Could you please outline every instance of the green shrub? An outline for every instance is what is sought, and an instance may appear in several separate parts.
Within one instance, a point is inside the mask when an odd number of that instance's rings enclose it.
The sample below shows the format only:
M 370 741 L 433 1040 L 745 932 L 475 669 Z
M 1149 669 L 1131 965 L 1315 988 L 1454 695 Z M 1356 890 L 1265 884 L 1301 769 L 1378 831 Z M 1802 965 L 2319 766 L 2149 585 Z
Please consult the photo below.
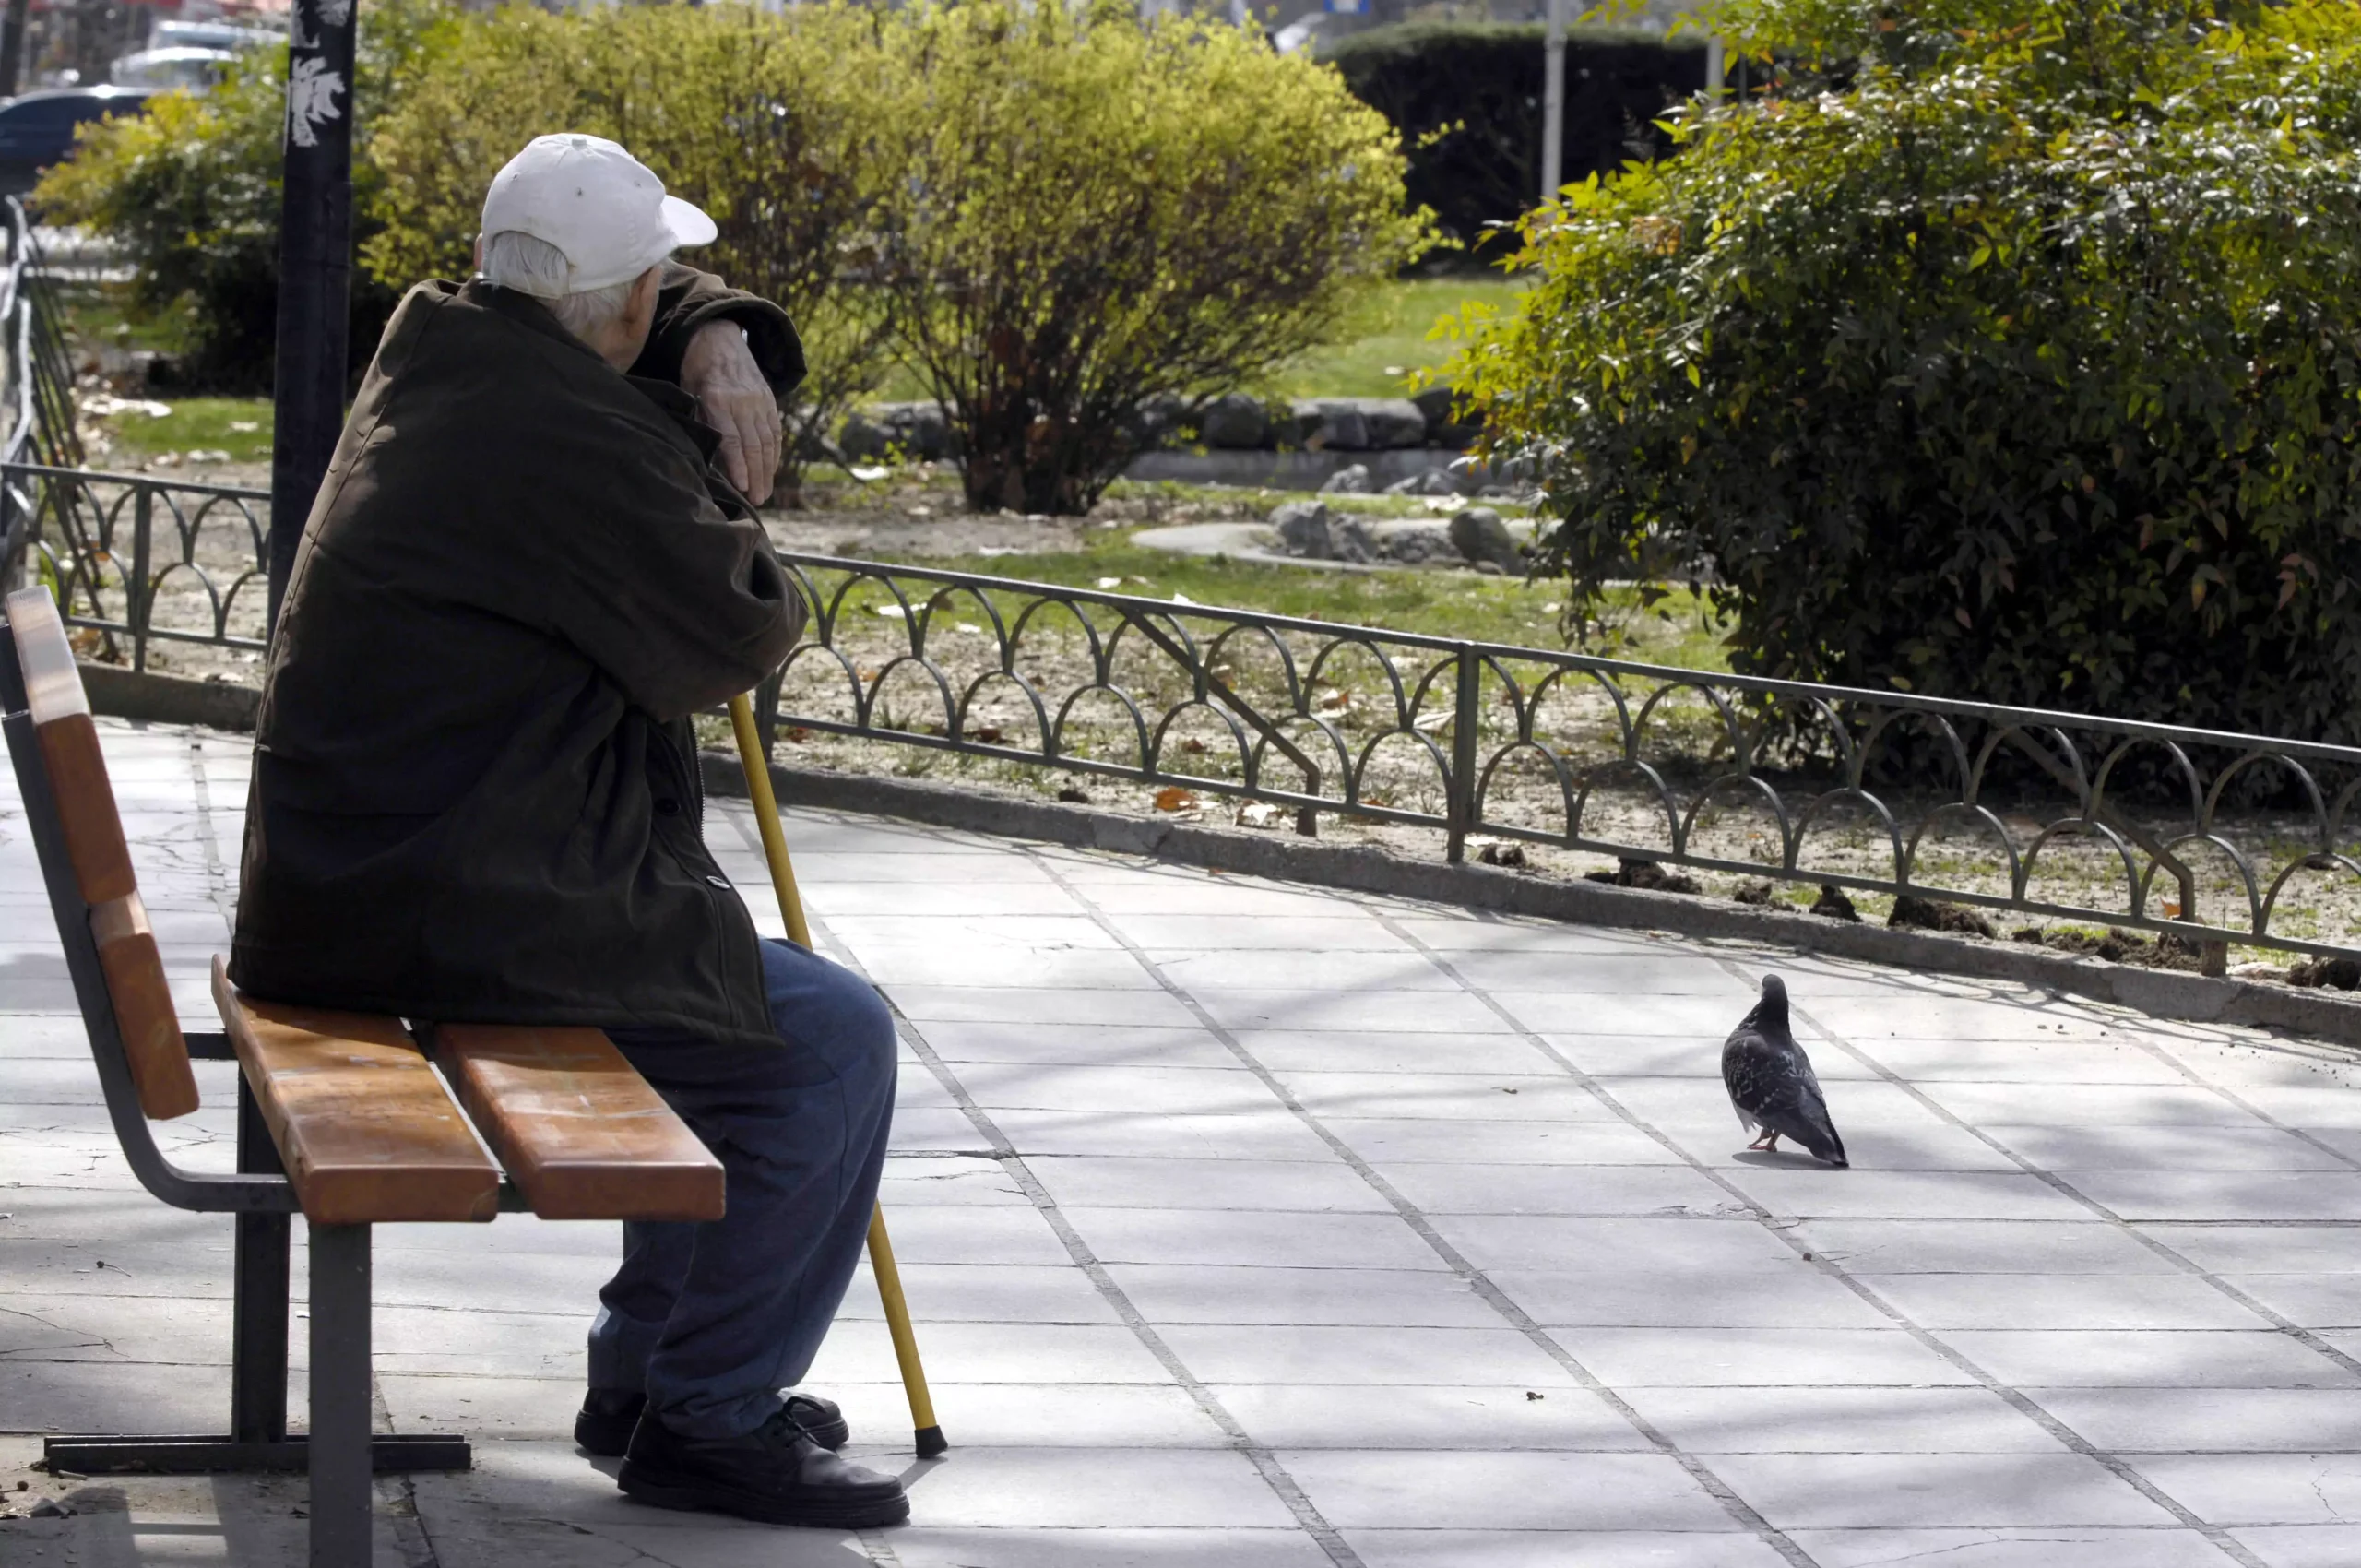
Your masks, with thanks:
M 1769 99 L 1683 120 L 1680 157 L 1589 184 L 1525 223 L 1522 258 L 1543 275 L 1522 315 L 1481 325 L 1450 374 L 1542 476 L 1555 525 L 1545 562 L 1572 578 L 1572 617 L 1589 615 L 1631 571 L 1702 576 L 1741 671 L 2353 742 L 2361 732 L 2361 43 L 2335 0 L 1957 0 L 1915 11 L 1864 0 L 1750 0 L 1726 21 L 1747 49 L 1786 65 Z
M 607 8 L 556 16 L 519 6 L 469 19 L 445 52 L 386 114 L 373 141 L 382 226 L 362 252 L 372 275 L 390 286 L 429 276 L 466 276 L 486 188 L 496 171 L 533 136 L 564 129 L 605 136 L 628 147 L 678 195 L 706 208 L 720 230 L 717 242 L 683 257 L 785 307 L 803 335 L 812 373 L 789 415 L 789 466 L 837 421 L 849 402 L 874 388 L 886 367 L 881 294 L 852 280 L 893 190 L 876 109 L 895 89 L 873 17 L 832 4 L 767 15 L 750 6 Z
M 1385 114 L 1409 149 L 1408 200 L 1433 208 L 1440 230 L 1464 244 L 1481 242 L 1494 226 L 1511 223 L 1535 203 L 1541 184 L 1545 30 L 1537 25 L 1422 21 L 1384 26 L 1346 36 L 1322 52 L 1356 96 Z M 1566 102 L 1560 144 L 1562 178 L 1573 182 L 1666 150 L 1670 137 L 1656 123 L 1666 110 L 1703 87 L 1703 44 L 1694 34 L 1669 40 L 1634 30 L 1579 28 L 1570 30 L 1566 46 Z
M 83 128 L 75 155 L 48 172 L 32 198 L 44 220 L 91 228 L 115 241 L 132 267 L 129 306 L 143 318 L 173 320 L 188 345 L 179 370 L 192 388 L 230 392 L 267 391 L 273 374 L 280 206 L 280 131 L 285 111 L 286 51 L 283 47 L 244 54 L 222 84 L 202 94 L 177 92 L 157 96 L 141 115 L 110 119 Z M 375 182 L 367 150 L 380 107 L 401 91 L 447 34 L 448 11 L 440 0 L 374 0 L 362 10 L 357 79 L 354 220 L 356 239 L 367 239 Z M 356 372 L 367 362 L 398 292 L 355 275 L 350 346 Z
M 1123 0 L 962 0 L 892 13 L 896 46 L 908 53 L 907 99 L 893 109 L 905 196 L 882 254 L 904 357 L 949 412 L 962 437 L 967 493 L 973 505 L 1064 515 L 1086 510 L 1129 457 L 1140 409 L 1157 393 L 1211 394 L 1252 382 L 1328 335 L 1362 286 L 1390 275 L 1428 244 L 1425 217 L 1403 212 L 1402 158 L 1384 119 L 1354 101 L 1331 71 L 1273 53 L 1256 32 L 1196 17 L 1166 16 L 1144 25 Z
M 740 6 L 632 6 L 552 16 L 521 6 L 465 18 L 425 0 L 363 14 L 418 19 L 363 77 L 355 173 L 360 247 L 373 302 L 430 274 L 464 275 L 486 184 L 530 136 L 564 127 L 612 136 L 717 219 L 721 238 L 693 258 L 788 308 L 803 332 L 813 366 L 789 452 L 801 452 L 899 355 L 960 425 L 970 501 L 1043 513 L 1085 510 L 1131 455 L 1145 405 L 1162 393 L 1212 394 L 1255 382 L 1332 333 L 1363 290 L 1428 247 L 1425 215 L 1404 210 L 1402 157 L 1389 125 L 1316 65 L 1274 54 L 1255 32 L 1191 18 L 1143 25 L 1122 4 L 967 0 L 898 10 L 800 5 L 776 16 Z M 188 307 L 214 361 L 267 367 L 276 249 L 278 75 L 256 70 L 204 97 L 166 100 L 148 119 L 104 131 L 43 188 L 58 211 L 128 243 L 151 305 Z

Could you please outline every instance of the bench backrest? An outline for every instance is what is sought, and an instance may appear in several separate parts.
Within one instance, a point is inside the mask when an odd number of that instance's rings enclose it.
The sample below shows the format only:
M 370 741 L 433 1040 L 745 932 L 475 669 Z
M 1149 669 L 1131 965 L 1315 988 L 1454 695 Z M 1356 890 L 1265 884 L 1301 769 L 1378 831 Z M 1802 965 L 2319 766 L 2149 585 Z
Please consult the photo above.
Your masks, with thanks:
M 58 816 L 66 852 L 143 1111 L 152 1120 L 181 1116 L 198 1109 L 198 1092 L 158 947 L 140 896 L 96 730 L 62 618 L 47 589 L 38 587 L 7 595 L 6 604 L 8 628 L 25 685 L 28 710 Z

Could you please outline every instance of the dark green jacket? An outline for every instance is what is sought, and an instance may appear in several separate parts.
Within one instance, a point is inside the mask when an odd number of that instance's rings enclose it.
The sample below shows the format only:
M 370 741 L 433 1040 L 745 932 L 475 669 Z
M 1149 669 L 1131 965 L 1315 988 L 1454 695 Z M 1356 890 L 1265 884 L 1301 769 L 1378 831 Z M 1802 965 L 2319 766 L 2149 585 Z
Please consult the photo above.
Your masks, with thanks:
M 783 662 L 804 614 L 751 510 L 710 468 L 716 438 L 675 384 L 615 373 L 532 298 L 487 285 L 432 282 L 411 291 L 386 328 L 303 533 L 271 653 L 258 724 L 231 978 L 262 997 L 436 1020 L 668 1026 L 723 1039 L 773 1041 L 752 921 L 704 845 L 691 714 L 752 687 Z M 689 332 L 719 316 L 745 326 L 758 362 L 782 393 L 801 378 L 801 351 L 783 313 L 681 267 L 670 273 L 642 370 L 675 378 Z

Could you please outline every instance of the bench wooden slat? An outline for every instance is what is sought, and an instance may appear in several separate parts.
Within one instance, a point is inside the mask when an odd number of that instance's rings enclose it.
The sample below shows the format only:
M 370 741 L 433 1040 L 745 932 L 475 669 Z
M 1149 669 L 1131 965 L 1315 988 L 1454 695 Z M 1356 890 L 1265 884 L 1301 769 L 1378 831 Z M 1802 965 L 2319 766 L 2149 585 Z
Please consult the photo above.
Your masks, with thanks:
M 27 703 L 66 849 L 95 941 L 115 1020 L 144 1114 L 160 1121 L 197 1110 L 199 1095 L 159 952 L 144 909 L 101 746 L 62 617 L 46 588 L 33 588 L 7 595 L 6 611 L 27 688 Z
M 136 881 L 94 725 L 62 617 L 47 588 L 32 588 L 7 595 L 6 610 L 27 689 L 28 709 L 41 747 L 72 863 L 86 903 L 98 906 L 134 891 Z
M 136 891 L 89 910 L 89 921 L 116 1021 L 144 1114 L 154 1121 L 193 1113 L 199 1106 L 199 1095 L 160 955 L 141 898 Z
M 36 586 L 7 594 L 5 602 L 8 621 L 17 643 L 30 716 L 37 727 L 77 715 L 88 718 L 90 712 L 59 609 L 48 588 Z
M 89 714 L 76 714 L 37 725 L 35 732 L 48 774 L 70 861 L 84 901 L 95 907 L 135 892 L 136 882 L 94 723 Z
M 482 1150 L 434 1070 L 395 1019 L 246 998 L 231 988 L 219 956 L 212 970 L 215 1000 L 307 1219 L 323 1224 L 364 1224 L 406 1221 L 489 1221 L 498 1211 L 499 1170 Z
M 433 1050 L 467 1111 L 537 1215 L 552 1219 L 710 1220 L 724 1214 L 725 1181 L 721 1165 L 599 1029 L 596 1028 L 454 1024 L 435 1028 Z

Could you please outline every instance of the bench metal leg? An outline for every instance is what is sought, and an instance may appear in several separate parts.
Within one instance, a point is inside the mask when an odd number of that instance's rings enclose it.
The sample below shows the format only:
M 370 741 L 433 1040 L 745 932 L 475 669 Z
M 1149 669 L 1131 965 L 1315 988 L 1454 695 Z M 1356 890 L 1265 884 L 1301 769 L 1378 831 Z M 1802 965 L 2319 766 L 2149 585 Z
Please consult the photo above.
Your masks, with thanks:
M 291 1226 L 288 1215 L 258 1213 L 235 1216 L 231 1436 L 238 1443 L 279 1443 L 286 1440 Z M 237 1167 L 242 1173 L 276 1173 L 283 1168 L 249 1085 L 241 1073 L 238 1088 Z
M 291 1268 L 291 1222 L 287 1214 L 235 1215 L 231 1431 L 225 1434 L 145 1435 L 78 1434 L 45 1438 L 43 1461 L 53 1472 L 68 1475 L 183 1475 L 305 1472 L 311 1468 L 311 1448 L 305 1433 L 289 1434 L 287 1401 Z M 372 1470 L 378 1475 L 470 1469 L 471 1447 L 462 1435 L 376 1434 L 369 1440 Z M 238 1170 L 247 1173 L 278 1173 L 282 1166 L 249 1088 L 241 1076 L 239 1091 Z
M 372 1562 L 371 1227 L 316 1225 L 310 1229 L 311 1441 L 310 1445 L 310 1568 L 359 1568 Z

